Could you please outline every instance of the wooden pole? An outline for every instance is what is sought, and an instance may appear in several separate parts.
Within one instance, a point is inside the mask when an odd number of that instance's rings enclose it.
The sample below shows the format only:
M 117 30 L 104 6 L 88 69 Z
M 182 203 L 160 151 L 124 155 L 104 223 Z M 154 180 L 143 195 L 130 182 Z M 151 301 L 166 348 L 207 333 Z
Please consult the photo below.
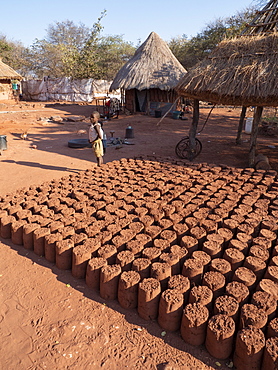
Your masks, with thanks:
M 196 141 L 195 141 L 197 130 L 198 125 L 199 121 L 199 101 L 198 99 L 194 99 L 193 108 L 193 117 L 191 125 L 189 132 L 189 147 L 191 152 L 193 153 L 196 148 Z M 188 158 L 191 160 L 194 158 L 192 157 L 193 158 Z
M 237 135 L 236 142 L 237 145 L 240 145 L 242 142 L 242 138 L 241 138 L 243 127 L 244 121 L 246 114 L 247 108 L 248 107 L 244 106 L 243 105 L 240 118 L 239 123 Z
M 263 107 L 260 106 L 255 108 L 257 109 L 255 110 L 253 122 L 251 136 L 250 144 L 249 157 L 249 166 L 253 168 L 255 163 L 256 147 L 258 132 L 258 128 L 261 118 L 263 110 Z

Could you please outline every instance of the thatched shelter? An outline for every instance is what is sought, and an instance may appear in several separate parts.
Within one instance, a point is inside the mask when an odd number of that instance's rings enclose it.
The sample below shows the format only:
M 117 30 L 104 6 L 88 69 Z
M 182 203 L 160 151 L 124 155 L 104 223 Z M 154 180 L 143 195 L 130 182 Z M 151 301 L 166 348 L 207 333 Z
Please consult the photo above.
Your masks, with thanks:
M 278 54 L 278 33 L 273 33 L 265 36 L 263 35 L 240 37 L 230 40 L 222 41 L 215 50 L 213 50 L 207 58 L 199 63 L 186 74 L 177 86 L 177 90 L 179 94 L 218 104 L 236 105 L 243 106 L 278 106 L 278 76 L 277 72 Z
M 15 83 L 20 81 L 24 78 L 19 74 L 6 64 L 0 59 L 0 100 L 6 100 L 10 99 L 14 97 L 12 86 L 12 82 L 15 81 Z
M 253 123 L 249 156 L 249 165 L 254 166 L 255 153 L 258 128 L 264 106 L 278 106 L 278 77 L 277 73 L 278 49 L 278 34 L 274 30 L 278 20 L 278 1 L 270 1 L 266 7 L 255 18 L 246 28 L 242 35 L 235 39 L 222 41 L 207 57 L 188 72 L 178 84 L 176 90 L 180 95 L 194 99 L 194 109 L 193 120 L 189 134 L 191 145 L 193 149 L 199 116 L 199 99 L 217 104 L 235 105 L 243 107 L 239 123 L 237 143 L 239 143 L 247 106 L 256 106 Z M 268 20 L 271 14 L 272 21 Z
M 167 44 L 153 31 L 145 41 L 136 51 L 133 57 L 119 70 L 110 87 L 110 91 L 120 89 L 124 92 L 125 107 L 133 113 L 137 111 L 149 113 L 156 108 L 162 107 L 163 103 L 174 103 L 178 95 L 174 89 L 179 81 L 187 72 L 170 50 Z

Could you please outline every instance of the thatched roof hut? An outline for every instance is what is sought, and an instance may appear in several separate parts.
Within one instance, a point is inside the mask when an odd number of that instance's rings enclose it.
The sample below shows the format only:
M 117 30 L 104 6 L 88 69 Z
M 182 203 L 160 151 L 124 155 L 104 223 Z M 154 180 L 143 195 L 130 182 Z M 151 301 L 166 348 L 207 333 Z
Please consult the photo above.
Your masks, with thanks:
M 255 153 L 258 128 L 264 106 L 278 106 L 278 77 L 277 73 L 278 35 L 276 31 L 278 19 L 278 1 L 270 1 L 246 28 L 240 37 L 230 40 L 222 41 L 210 54 L 207 58 L 188 71 L 178 84 L 176 90 L 181 96 L 194 98 L 194 110 L 193 121 L 189 133 L 191 150 L 193 151 L 199 116 L 199 100 L 203 100 L 218 104 L 243 106 L 239 124 L 238 133 L 236 141 L 239 145 L 241 141 L 241 134 L 247 106 L 256 106 L 253 123 L 249 155 L 249 165 L 254 166 Z
M 155 32 L 152 32 L 145 41 L 136 51 L 133 57 L 119 70 L 110 87 L 110 91 L 121 89 L 125 91 L 125 96 L 126 108 L 132 111 L 147 111 L 150 107 L 150 102 L 173 102 L 177 96 L 174 89 L 179 81 L 187 72 L 184 68 L 172 53 L 166 42 L 161 39 Z
M 17 100 L 19 96 L 19 90 L 13 90 L 12 87 L 12 81 L 16 81 L 15 85 L 17 86 L 17 82 L 18 82 L 23 79 L 21 75 L 19 74 L 6 64 L 0 59 L 0 100 L 8 100 L 14 98 Z
M 214 51 L 204 60 L 186 74 L 177 86 L 178 93 L 192 98 L 221 104 L 245 106 L 278 106 L 278 76 L 277 72 L 278 58 L 278 33 L 274 33 L 265 36 L 259 35 L 251 37 L 241 37 L 230 40 L 222 41 Z
M 9 81 L 14 79 L 18 80 L 22 80 L 23 79 L 21 75 L 19 74 L 14 70 L 6 64 L 0 59 L 0 80 L 9 80 Z

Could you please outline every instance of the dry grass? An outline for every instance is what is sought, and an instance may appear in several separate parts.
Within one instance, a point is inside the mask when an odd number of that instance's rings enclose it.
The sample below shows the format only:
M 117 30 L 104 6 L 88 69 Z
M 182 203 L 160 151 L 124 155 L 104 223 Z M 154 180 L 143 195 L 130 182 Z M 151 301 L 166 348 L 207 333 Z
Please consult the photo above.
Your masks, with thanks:
M 278 33 L 274 33 L 266 36 L 241 37 L 230 40 L 222 41 L 208 57 L 193 68 L 183 77 L 177 87 L 177 92 L 181 95 L 222 104 L 241 105 L 250 106 L 254 105 L 263 106 L 278 106 L 278 76 L 277 72 L 278 52 Z
M 186 74 L 186 71 L 170 50 L 166 42 L 165 42 L 154 32 L 152 32 L 147 39 L 136 51 L 134 55 L 118 72 L 111 85 L 110 90 L 114 90 L 121 88 L 126 90 L 135 89 L 142 90 L 156 88 L 163 90 L 170 90 L 175 88 L 180 79 Z

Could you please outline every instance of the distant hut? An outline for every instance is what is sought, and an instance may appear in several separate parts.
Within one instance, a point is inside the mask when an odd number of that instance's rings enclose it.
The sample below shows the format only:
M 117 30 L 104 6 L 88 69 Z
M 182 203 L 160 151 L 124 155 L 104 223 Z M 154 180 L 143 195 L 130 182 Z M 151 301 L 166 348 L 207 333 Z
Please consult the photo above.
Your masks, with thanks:
M 184 68 L 172 53 L 166 42 L 161 39 L 155 32 L 152 32 L 145 41 L 136 51 L 133 57 L 119 70 L 110 87 L 110 92 L 119 89 L 124 93 L 125 108 L 132 112 L 144 112 L 149 113 L 157 108 L 162 107 L 163 103 L 174 103 L 178 96 L 174 89 L 179 81 L 187 72 Z
M 247 106 L 256 106 L 251 137 L 249 161 L 250 166 L 254 166 L 255 153 L 258 128 L 264 106 L 278 106 L 278 75 L 277 71 L 278 61 L 278 35 L 276 31 L 278 18 L 278 0 L 270 2 L 261 10 L 238 38 L 223 41 L 212 51 L 208 57 L 192 68 L 188 72 L 181 80 L 176 90 L 181 95 L 194 99 L 193 121 L 189 132 L 190 144 L 194 149 L 195 138 L 199 115 L 199 99 L 218 104 L 243 106 L 239 127 L 238 140 L 241 132 Z
M 23 79 L 21 75 L 19 74 L 6 64 L 0 60 L 0 100 L 8 100 L 14 98 L 18 98 L 19 91 L 18 86 L 21 80 Z

